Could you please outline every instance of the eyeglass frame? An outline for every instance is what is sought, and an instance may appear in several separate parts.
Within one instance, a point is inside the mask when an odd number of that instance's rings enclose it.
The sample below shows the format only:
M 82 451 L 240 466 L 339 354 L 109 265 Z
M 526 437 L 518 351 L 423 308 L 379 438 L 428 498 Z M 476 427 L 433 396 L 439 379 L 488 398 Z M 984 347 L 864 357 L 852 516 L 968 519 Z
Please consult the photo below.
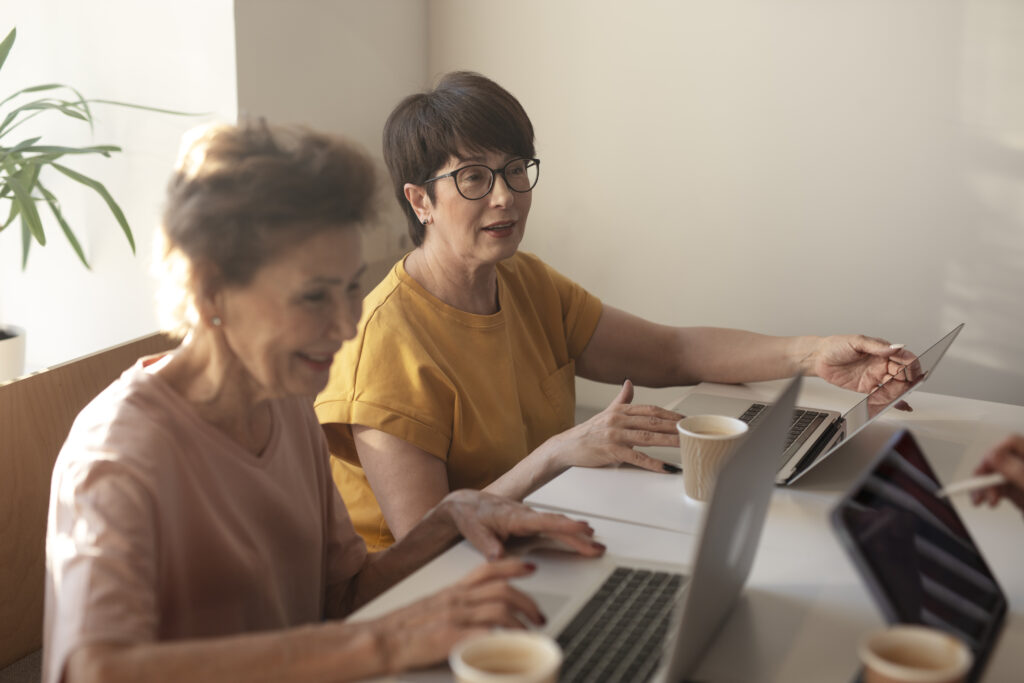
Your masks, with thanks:
M 511 191 L 522 194 L 532 191 L 539 180 L 539 174 L 540 158 L 517 157 L 512 159 L 499 169 L 494 169 L 484 164 L 477 163 L 464 165 L 450 172 L 423 181 L 422 186 L 451 176 L 460 196 L 469 201 L 477 201 L 483 199 L 489 195 L 494 187 L 496 175 L 501 174 L 506 187 Z M 479 197 L 469 198 L 462 192 L 456 177 L 459 172 L 474 166 L 479 166 L 488 170 L 491 174 L 489 185 L 487 191 Z M 520 190 L 513 188 L 506 178 L 505 171 L 509 166 L 518 161 L 524 161 L 533 162 L 537 168 L 537 177 L 532 185 L 527 190 Z

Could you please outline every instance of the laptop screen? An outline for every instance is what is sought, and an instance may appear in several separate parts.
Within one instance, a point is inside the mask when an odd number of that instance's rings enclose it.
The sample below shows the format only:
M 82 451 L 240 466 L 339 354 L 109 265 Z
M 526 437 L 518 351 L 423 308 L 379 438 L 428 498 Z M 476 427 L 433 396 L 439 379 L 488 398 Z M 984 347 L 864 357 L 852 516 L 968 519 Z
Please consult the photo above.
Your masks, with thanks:
M 868 395 L 843 415 L 845 423 L 845 436 L 831 448 L 830 452 L 835 450 L 848 440 L 870 422 L 901 400 L 931 377 L 935 369 L 963 327 L 962 323 L 918 356 L 917 363 L 899 372 L 891 379 Z
M 963 639 L 975 654 L 975 664 L 969 680 L 977 680 L 1000 632 L 1007 607 L 1005 596 L 951 502 L 935 497 L 941 486 L 914 437 L 904 429 L 885 447 L 865 476 L 848 492 L 832 512 L 832 524 L 888 621 L 923 624 L 949 631 Z

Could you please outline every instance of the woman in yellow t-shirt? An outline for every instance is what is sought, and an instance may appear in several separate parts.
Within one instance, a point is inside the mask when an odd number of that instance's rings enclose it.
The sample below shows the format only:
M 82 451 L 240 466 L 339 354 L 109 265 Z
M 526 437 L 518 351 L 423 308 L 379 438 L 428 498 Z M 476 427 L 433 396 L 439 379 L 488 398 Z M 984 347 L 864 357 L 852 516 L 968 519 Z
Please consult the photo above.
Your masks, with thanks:
M 606 305 L 534 256 L 518 252 L 539 174 L 532 123 L 518 101 L 496 83 L 476 73 L 457 72 L 446 75 L 434 90 L 405 98 L 390 115 L 384 131 L 384 156 L 415 247 L 366 298 L 357 338 L 342 348 L 326 389 L 317 397 L 316 410 L 332 451 L 332 472 L 355 525 L 371 549 L 386 547 L 401 537 L 450 490 L 469 487 L 519 499 L 570 466 L 596 466 L 624 462 L 663 472 L 679 470 L 634 450 L 634 446 L 676 446 L 676 413 L 652 406 L 631 405 L 633 381 L 646 386 L 672 386 L 708 381 L 732 383 L 780 378 L 802 371 L 855 391 L 872 389 L 913 356 L 882 340 L 862 336 L 772 337 L 738 330 L 663 326 Z M 574 427 L 575 376 L 624 385 L 614 402 L 592 419 Z

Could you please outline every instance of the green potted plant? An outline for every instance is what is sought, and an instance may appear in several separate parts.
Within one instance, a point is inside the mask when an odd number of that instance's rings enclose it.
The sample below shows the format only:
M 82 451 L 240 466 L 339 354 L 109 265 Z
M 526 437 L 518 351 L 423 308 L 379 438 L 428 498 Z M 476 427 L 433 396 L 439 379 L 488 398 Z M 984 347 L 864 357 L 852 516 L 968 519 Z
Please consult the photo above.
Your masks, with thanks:
M 121 208 L 103 184 L 66 165 L 67 157 L 96 154 L 107 157 L 122 150 L 118 146 L 102 144 L 79 147 L 50 144 L 39 136 L 22 137 L 18 127 L 39 116 L 63 116 L 83 122 L 92 129 L 93 119 L 91 104 L 107 104 L 178 115 L 188 114 L 109 100 L 87 99 L 75 88 L 62 84 L 51 83 L 23 88 L 0 99 L 0 233 L 17 223 L 21 229 L 22 269 L 26 267 L 33 242 L 45 247 L 47 238 L 40 208 L 48 210 L 85 268 L 90 266 L 78 239 L 62 212 L 59 199 L 47 185 L 49 177 L 64 176 L 91 189 L 105 202 L 134 254 L 135 246 L 134 236 Z M 24 366 L 24 330 L 0 324 L 0 382 L 20 375 Z M 0 44 L 0 71 L 16 41 L 16 29 L 12 29 Z

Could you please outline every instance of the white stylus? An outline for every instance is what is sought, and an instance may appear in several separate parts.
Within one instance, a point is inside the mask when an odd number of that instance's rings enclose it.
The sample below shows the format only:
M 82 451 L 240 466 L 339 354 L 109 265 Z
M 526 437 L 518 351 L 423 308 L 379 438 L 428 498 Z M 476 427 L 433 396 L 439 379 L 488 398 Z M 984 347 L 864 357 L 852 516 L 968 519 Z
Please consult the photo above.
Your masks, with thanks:
M 1000 485 L 1006 483 L 1006 479 L 1004 475 L 1000 473 L 992 473 L 973 477 L 949 484 L 938 491 L 935 496 L 942 498 L 959 493 L 972 491 L 977 489 Z

